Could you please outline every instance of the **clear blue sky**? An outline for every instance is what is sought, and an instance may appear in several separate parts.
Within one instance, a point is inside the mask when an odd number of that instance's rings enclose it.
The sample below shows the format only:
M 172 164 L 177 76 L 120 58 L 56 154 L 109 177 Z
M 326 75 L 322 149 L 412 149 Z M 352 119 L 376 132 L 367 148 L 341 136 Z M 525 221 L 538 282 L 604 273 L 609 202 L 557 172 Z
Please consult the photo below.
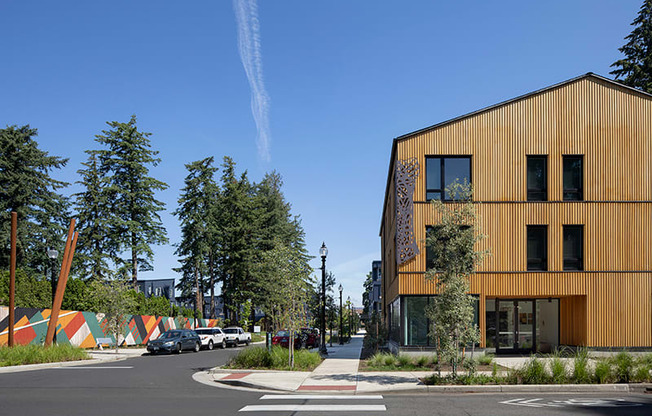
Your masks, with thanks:
M 339 1 L 258 1 L 258 42 L 245 42 L 253 56 L 249 82 L 238 45 L 239 29 L 253 28 L 250 10 L 239 27 L 236 15 L 237 5 L 229 1 L 48 1 L 0 0 L 0 126 L 29 124 L 39 130 L 39 145 L 52 154 L 71 158 L 67 167 L 54 176 L 74 183 L 86 149 L 97 148 L 94 138 L 109 120 L 126 121 L 136 113 L 140 129 L 151 132 L 153 147 L 161 152 L 162 163 L 151 173 L 171 186 L 157 196 L 169 207 L 162 216 L 172 244 L 179 242 L 179 226 L 172 214 L 186 173 L 183 164 L 212 155 L 219 159 L 228 154 L 256 182 L 270 169 L 277 169 L 285 179 L 284 193 L 302 219 L 309 250 L 316 256 L 323 240 L 330 250 L 326 264 L 358 306 L 361 302 L 362 284 L 373 259 L 380 259 L 379 227 L 392 138 L 591 71 L 607 76 L 643 0 L 583 1 Z M 156 247 L 155 271 L 141 274 L 146 278 L 175 276 L 176 259 L 173 246 Z M 252 112 L 252 84 L 264 100 L 259 134 Z M 261 153 L 257 143 L 260 134 L 269 138 L 268 150 Z

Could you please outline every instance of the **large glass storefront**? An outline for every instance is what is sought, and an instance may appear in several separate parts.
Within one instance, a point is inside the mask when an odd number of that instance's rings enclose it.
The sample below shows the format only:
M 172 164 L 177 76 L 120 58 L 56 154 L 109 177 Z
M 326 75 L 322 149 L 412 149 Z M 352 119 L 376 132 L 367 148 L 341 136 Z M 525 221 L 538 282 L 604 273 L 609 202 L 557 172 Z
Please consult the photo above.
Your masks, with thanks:
M 428 336 L 428 332 L 432 325 L 426 314 L 426 307 L 432 302 L 433 296 L 400 296 L 391 304 L 390 321 L 390 339 L 398 343 L 402 346 L 425 347 L 431 346 L 431 341 Z M 478 326 L 479 318 L 479 302 L 476 297 L 474 312 L 474 324 Z
M 486 299 L 486 348 L 495 349 L 497 353 L 508 353 L 549 352 L 559 345 L 559 299 L 548 298 L 550 299 Z

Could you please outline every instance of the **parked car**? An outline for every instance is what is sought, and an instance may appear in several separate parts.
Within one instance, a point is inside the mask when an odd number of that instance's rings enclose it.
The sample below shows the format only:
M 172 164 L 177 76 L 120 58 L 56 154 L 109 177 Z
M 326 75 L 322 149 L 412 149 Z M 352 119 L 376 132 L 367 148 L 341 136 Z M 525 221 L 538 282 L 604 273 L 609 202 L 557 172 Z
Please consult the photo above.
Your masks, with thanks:
M 279 345 L 282 347 L 289 348 L 289 343 L 290 331 L 286 330 L 279 330 L 272 339 L 272 345 Z M 298 333 L 294 333 L 294 347 L 299 349 L 301 342 Z
M 320 343 L 318 330 L 311 328 L 302 328 L 294 332 L 294 348 L 298 349 L 303 347 L 310 348 L 318 348 Z M 286 348 L 289 347 L 289 343 L 290 331 L 286 330 L 279 330 L 272 339 L 272 345 L 279 345 Z
M 245 331 L 240 327 L 231 327 L 223 329 L 226 339 L 226 346 L 237 346 L 242 343 L 249 345 L 251 341 L 251 334 Z
M 147 345 L 147 349 L 151 354 L 155 354 L 159 352 L 179 353 L 183 350 L 192 350 L 197 353 L 201 347 L 201 341 L 198 335 L 194 330 L 182 329 L 175 329 L 166 331 L 160 335 L 157 339 L 148 341 Z
M 196 328 L 195 331 L 199 336 L 201 340 L 201 345 L 209 350 L 213 350 L 214 346 L 218 346 L 221 348 L 226 348 L 226 336 L 219 327 L 207 327 L 203 328 Z

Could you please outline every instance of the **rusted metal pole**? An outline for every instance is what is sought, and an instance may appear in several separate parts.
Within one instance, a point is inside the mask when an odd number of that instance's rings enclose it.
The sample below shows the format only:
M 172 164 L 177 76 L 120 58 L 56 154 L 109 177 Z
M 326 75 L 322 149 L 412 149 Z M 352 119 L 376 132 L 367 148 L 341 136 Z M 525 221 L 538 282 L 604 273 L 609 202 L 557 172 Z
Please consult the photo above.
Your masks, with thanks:
M 15 304 L 15 284 L 16 262 L 17 227 L 17 212 L 11 212 L 11 216 L 10 259 L 10 269 L 9 302 L 8 343 L 9 347 L 14 347 L 14 342 L 15 310 L 14 312 Z
M 61 286 L 64 274 L 69 267 L 67 265 L 69 255 L 72 247 L 72 243 L 75 224 L 75 219 L 72 219 L 70 225 L 65 248 L 59 277 L 57 290 L 54 298 L 46 335 L 45 342 L 45 346 L 50 346 L 54 340 L 58 318 L 63 297 L 63 290 L 65 290 L 65 283 L 63 287 Z M 62 294 L 59 296 L 60 289 Z

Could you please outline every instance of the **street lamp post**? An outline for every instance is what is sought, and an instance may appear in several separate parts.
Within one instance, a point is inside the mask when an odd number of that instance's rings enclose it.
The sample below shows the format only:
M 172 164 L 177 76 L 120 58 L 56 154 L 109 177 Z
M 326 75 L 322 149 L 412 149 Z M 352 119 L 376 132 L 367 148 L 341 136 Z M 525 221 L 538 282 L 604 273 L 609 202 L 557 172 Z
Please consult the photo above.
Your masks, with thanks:
M 326 269 L 325 268 L 326 257 L 328 253 L 328 250 L 324 242 L 323 242 L 319 252 L 322 262 L 322 268 L 321 266 L 322 274 L 321 309 L 320 347 L 320 354 L 324 355 L 328 354 L 326 346 L 325 335 L 325 305 L 326 301 L 325 284 Z
M 339 288 L 340 299 L 339 297 L 340 303 L 340 327 L 338 335 L 340 345 L 343 345 L 343 337 L 342 339 L 343 333 L 343 321 L 342 312 L 343 314 L 342 305 L 342 297 L 343 287 L 340 283 Z
M 52 301 L 54 306 L 54 300 L 56 291 L 55 270 L 56 264 L 56 260 L 58 256 L 58 250 L 51 248 L 47 250 L 47 254 L 50 260 L 51 276 L 51 283 Z M 53 343 L 56 343 L 56 332 L 53 339 Z
M 333 300 L 331 296 L 329 296 L 329 305 L 332 305 L 329 309 L 329 321 L 330 323 L 329 327 L 330 331 L 330 338 L 329 336 L 330 347 L 332 347 L 333 333 L 333 319 L 334 319 L 333 315 L 333 311 L 332 304 Z
M 56 291 L 55 270 L 55 261 L 58 256 L 58 251 L 55 249 L 48 249 L 47 254 L 50 260 L 51 274 L 51 282 L 52 300 L 54 300 L 55 295 Z
M 349 333 L 349 339 L 351 339 L 352 335 L 352 324 L 351 307 L 350 296 L 348 296 L 347 299 L 347 303 L 349 307 L 349 323 L 348 327 Z

